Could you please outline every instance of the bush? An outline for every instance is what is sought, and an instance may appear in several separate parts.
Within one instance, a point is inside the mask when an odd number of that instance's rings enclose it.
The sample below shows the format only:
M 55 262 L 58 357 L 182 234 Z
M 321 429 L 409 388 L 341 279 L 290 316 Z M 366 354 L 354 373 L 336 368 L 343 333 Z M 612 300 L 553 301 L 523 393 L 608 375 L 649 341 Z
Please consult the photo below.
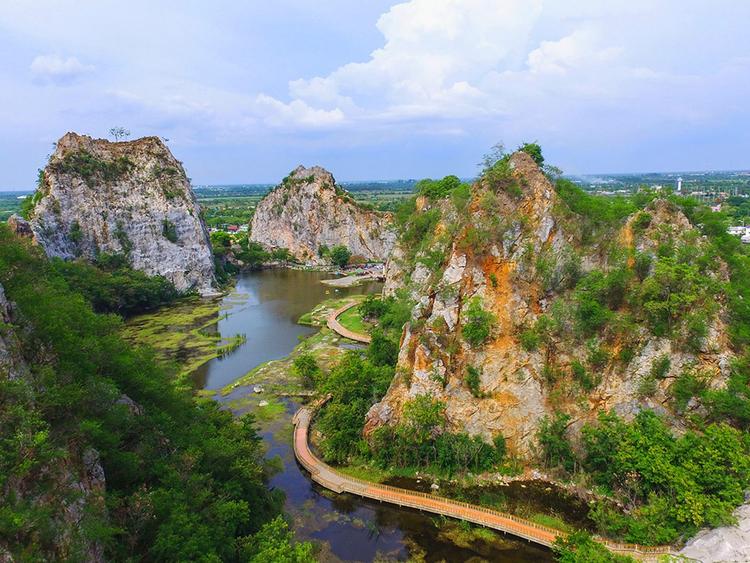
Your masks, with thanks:
M 127 317 L 155 309 L 175 300 L 179 295 L 173 284 L 161 276 L 148 276 L 142 272 L 131 269 L 123 255 L 99 254 L 96 265 L 83 261 L 65 261 L 58 259 L 51 260 L 51 268 L 65 280 L 69 287 L 85 298 L 97 313 L 114 313 Z
M 449 175 L 440 180 L 425 179 L 417 182 L 415 189 L 419 195 L 423 195 L 431 199 L 442 199 L 449 196 L 451 193 L 462 185 L 460 179 L 454 175 Z
M 178 236 L 175 224 L 168 219 L 164 219 L 162 233 L 164 237 L 168 240 L 173 243 L 177 243 L 178 239 Z
M 522 332 L 519 337 L 520 342 L 522 346 L 526 351 L 531 352 L 537 350 L 540 344 L 541 339 L 539 335 L 535 330 L 531 329 L 527 329 Z
M 585 531 L 577 531 L 565 536 L 558 536 L 552 548 L 559 563 L 635 563 L 635 560 L 630 557 L 611 553 L 604 545 L 595 541 L 589 533 Z
M 466 379 L 466 383 L 474 397 L 479 398 L 483 397 L 480 387 L 480 373 L 478 369 L 473 366 L 468 366 L 467 369 Z
M 487 311 L 483 310 L 479 298 L 476 297 L 470 300 L 466 315 L 467 320 L 463 327 L 462 332 L 464 339 L 473 347 L 477 347 L 485 343 L 489 337 L 495 320 L 494 315 Z
M 330 259 L 333 264 L 339 267 L 343 267 L 347 265 L 352 255 L 351 251 L 347 247 L 343 245 L 338 245 L 333 247 L 330 251 Z

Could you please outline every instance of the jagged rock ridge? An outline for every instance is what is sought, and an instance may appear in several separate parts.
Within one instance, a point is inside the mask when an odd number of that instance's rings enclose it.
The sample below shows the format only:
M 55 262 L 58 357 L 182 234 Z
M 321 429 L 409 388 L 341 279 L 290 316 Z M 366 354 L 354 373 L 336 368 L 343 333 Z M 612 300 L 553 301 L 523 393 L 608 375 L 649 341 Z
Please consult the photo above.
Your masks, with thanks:
M 344 245 L 352 252 L 353 257 L 370 261 L 385 261 L 395 243 L 396 236 L 391 226 L 390 215 L 363 209 L 355 203 L 349 194 L 337 185 L 331 173 L 320 167 L 306 168 L 299 166 L 259 203 L 252 220 L 251 239 L 269 248 L 287 248 L 298 260 L 309 263 L 323 263 L 324 259 L 319 256 L 319 250 L 324 246 Z
M 397 245 L 386 267 L 386 294 L 406 286 L 417 303 L 402 336 L 396 376 L 383 400 L 373 406 L 367 416 L 365 434 L 380 425 L 399 421 L 405 401 L 426 392 L 445 403 L 448 427 L 490 439 L 499 434 L 506 437 L 510 451 L 526 456 L 533 454 L 541 419 L 560 410 L 572 415 L 569 432 L 573 438 L 584 422 L 593 420 L 599 411 L 612 409 L 629 419 L 642 408 L 650 408 L 669 416 L 678 427 L 679 421 L 670 410 L 668 387 L 681 371 L 692 366 L 711 376 L 710 385 L 720 386 L 727 376 L 733 355 L 727 334 L 727 310 L 720 296 L 699 350 L 687 350 L 677 340 L 654 336 L 645 326 L 637 325 L 626 331 L 599 339 L 576 338 L 572 327 L 562 326 L 561 335 L 553 335 L 548 346 L 531 349 L 522 345 L 522 333 L 544 315 L 553 316 L 556 297 L 567 295 L 565 285 L 566 268 L 573 253 L 580 253 L 580 270 L 609 270 L 610 254 L 605 250 L 612 240 L 601 240 L 587 247 L 576 238 L 575 217 L 567 216 L 554 187 L 527 154 L 520 152 L 510 157 L 510 168 L 522 192 L 516 196 L 500 191 L 489 197 L 486 185 L 476 185 L 464 224 L 448 245 L 443 267 L 433 272 L 418 260 L 406 261 L 408 249 Z M 651 225 L 636 233 L 633 226 L 638 214 L 630 217 L 614 237 L 624 248 L 655 253 L 661 237 L 689 237 L 699 245 L 701 239 L 682 213 L 666 201 L 657 199 L 650 207 Z M 467 304 L 475 299 L 496 318 L 489 340 L 481 347 L 470 347 L 460 333 L 467 320 Z M 607 362 L 591 371 L 599 380 L 592 390 L 580 392 L 570 378 L 575 361 L 587 366 L 594 346 L 606 352 Z M 496 237 L 484 249 L 469 241 L 471 229 L 489 220 L 493 213 L 500 219 Z M 643 397 L 638 387 L 660 357 L 670 357 L 669 370 L 658 380 L 651 396 Z M 480 397 L 471 392 L 465 380 L 468 366 L 478 369 Z M 422 198 L 417 203 L 417 210 L 450 205 L 447 201 L 430 203 Z M 491 211 L 483 208 L 482 201 L 498 199 Z M 443 208 L 443 222 L 437 229 L 454 218 Z M 715 276 L 726 281 L 727 272 L 720 267 Z M 629 357 L 619 352 L 627 346 L 633 353 Z
M 209 237 L 200 215 L 200 210 L 182 166 L 158 137 L 148 137 L 126 142 L 111 142 L 67 132 L 58 142 L 54 153 L 41 174 L 30 222 L 35 238 L 48 255 L 69 259 L 79 257 L 94 259 L 99 252 L 124 254 L 132 267 L 149 275 L 163 275 L 181 291 L 193 289 L 209 293 L 214 283 L 214 263 Z

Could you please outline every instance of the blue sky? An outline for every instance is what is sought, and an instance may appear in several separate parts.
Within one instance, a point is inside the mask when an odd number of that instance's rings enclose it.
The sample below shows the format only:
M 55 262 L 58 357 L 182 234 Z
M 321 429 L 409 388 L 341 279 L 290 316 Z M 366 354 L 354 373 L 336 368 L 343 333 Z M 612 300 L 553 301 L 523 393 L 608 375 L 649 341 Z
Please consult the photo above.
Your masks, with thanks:
M 733 0 L 412 0 L 403 2 L 372 0 L 275 0 L 271 2 L 180 0 L 2 0 L 0 7 L 0 189 L 29 188 L 57 138 L 70 129 L 103 138 L 111 126 L 124 125 L 135 136 L 162 135 L 196 183 L 276 182 L 299 163 L 325 165 L 340 180 L 436 177 L 451 173 L 471 177 L 482 155 L 499 140 L 511 148 L 524 140 L 539 140 L 549 161 L 572 173 L 748 168 L 750 140 L 750 3 Z

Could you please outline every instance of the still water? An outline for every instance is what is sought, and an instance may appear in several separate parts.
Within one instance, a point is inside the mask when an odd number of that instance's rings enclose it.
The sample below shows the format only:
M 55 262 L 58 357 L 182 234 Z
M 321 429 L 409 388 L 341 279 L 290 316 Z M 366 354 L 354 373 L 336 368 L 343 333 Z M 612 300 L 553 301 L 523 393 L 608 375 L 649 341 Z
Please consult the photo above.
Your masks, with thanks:
M 401 509 L 351 496 L 331 494 L 312 482 L 294 458 L 291 442 L 291 419 L 299 404 L 293 400 L 285 400 L 285 413 L 279 418 L 263 425 L 261 434 L 268 448 L 267 458 L 279 457 L 284 468 L 272 477 L 270 484 L 286 493 L 286 511 L 293 519 L 298 538 L 314 540 L 322 545 L 320 559 L 324 561 L 369 561 L 420 559 L 430 562 L 481 561 L 522 562 L 553 561 L 549 550 L 508 537 L 490 542 L 466 537 L 455 539 L 460 530 L 456 523 L 408 509 Z M 259 364 L 288 355 L 301 339 L 318 330 L 296 324 L 298 318 L 326 298 L 379 291 L 381 285 L 374 283 L 356 288 L 334 289 L 319 283 L 327 274 L 292 270 L 266 270 L 240 275 L 234 293 L 224 298 L 218 332 L 225 337 L 244 333 L 248 340 L 227 357 L 210 361 L 196 375 L 199 384 L 208 389 L 218 389 L 240 377 Z M 229 395 L 218 399 L 229 402 L 251 392 L 246 388 L 239 388 Z

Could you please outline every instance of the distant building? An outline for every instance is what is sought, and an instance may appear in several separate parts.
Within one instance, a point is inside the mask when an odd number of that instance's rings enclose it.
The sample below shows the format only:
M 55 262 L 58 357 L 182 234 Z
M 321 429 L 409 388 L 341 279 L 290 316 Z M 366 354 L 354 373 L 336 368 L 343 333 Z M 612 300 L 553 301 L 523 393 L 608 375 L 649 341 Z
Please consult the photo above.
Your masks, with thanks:
M 239 227 L 236 225 L 230 225 L 227 227 L 227 231 L 233 233 L 237 232 L 239 231 Z
M 720 203 L 717 204 L 710 207 L 710 208 L 712 212 L 720 212 L 722 208 L 722 204 Z
M 676 189 L 677 193 L 682 193 L 682 185 L 683 181 L 682 177 L 678 177 L 676 181 Z
M 249 224 L 242 224 L 244 225 L 240 225 L 238 231 L 239 232 L 245 233 L 249 231 Z

